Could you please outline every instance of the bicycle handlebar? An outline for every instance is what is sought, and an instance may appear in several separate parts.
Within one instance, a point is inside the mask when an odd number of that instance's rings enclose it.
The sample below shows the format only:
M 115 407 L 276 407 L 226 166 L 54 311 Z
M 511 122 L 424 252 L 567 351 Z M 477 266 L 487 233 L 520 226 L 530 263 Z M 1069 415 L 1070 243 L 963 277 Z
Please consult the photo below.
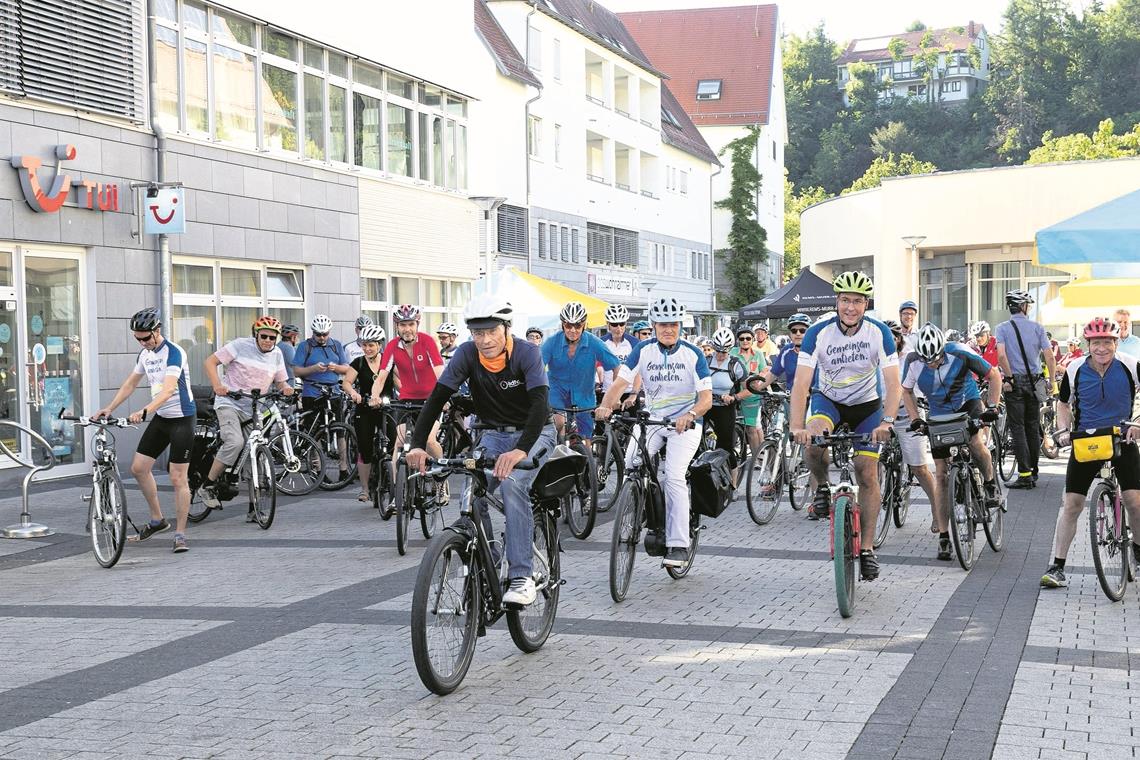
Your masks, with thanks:
M 92 425 L 102 427 L 111 427 L 128 428 L 133 426 L 126 417 L 107 417 L 97 420 L 88 416 L 65 415 L 66 408 L 61 408 L 57 416 L 58 420 L 71 421 L 81 426 L 87 426 Z M 142 418 L 146 420 L 146 412 L 144 409 L 142 413 Z
M 591 412 L 597 409 L 597 405 L 588 407 L 579 407 L 575 405 L 563 408 L 551 407 L 552 411 L 561 413 L 574 415 L 582 413 Z
M 408 479 L 454 472 L 466 474 L 476 470 L 492 471 L 495 465 L 497 457 L 478 456 L 480 457 L 428 458 L 428 469 L 425 473 L 416 472 L 411 474 Z M 539 458 L 546 454 L 547 449 L 543 449 L 528 460 L 524 459 L 515 465 L 514 469 L 529 470 L 537 469 L 540 465 Z
M 818 447 L 826 447 L 845 442 L 858 443 L 871 443 L 871 437 L 870 435 L 850 432 L 832 432 L 817 436 L 813 436 L 811 440 L 812 445 Z

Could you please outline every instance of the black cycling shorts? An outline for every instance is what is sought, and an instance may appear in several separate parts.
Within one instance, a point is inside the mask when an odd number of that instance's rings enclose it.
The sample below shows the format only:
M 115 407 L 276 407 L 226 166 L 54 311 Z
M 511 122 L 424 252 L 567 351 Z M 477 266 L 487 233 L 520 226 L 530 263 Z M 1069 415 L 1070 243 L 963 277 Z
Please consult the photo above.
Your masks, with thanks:
M 1111 461 L 1121 491 L 1140 490 L 1140 449 L 1134 444 L 1122 443 L 1120 456 Z M 1104 462 L 1098 461 L 1081 463 L 1071 453 L 1066 470 L 1065 492 L 1087 496 L 1092 483 L 1099 473 Z
M 156 460 L 169 446 L 169 461 L 172 465 L 189 463 L 194 442 L 195 426 L 195 416 L 172 418 L 155 416 L 145 429 L 138 443 L 137 453 Z
M 972 399 L 965 402 L 962 407 L 958 410 L 958 413 L 966 413 L 971 419 L 977 419 L 985 411 L 985 407 L 983 403 L 980 399 Z M 949 459 L 951 456 L 951 450 L 947 447 L 934 447 L 932 444 L 931 451 L 933 459 Z

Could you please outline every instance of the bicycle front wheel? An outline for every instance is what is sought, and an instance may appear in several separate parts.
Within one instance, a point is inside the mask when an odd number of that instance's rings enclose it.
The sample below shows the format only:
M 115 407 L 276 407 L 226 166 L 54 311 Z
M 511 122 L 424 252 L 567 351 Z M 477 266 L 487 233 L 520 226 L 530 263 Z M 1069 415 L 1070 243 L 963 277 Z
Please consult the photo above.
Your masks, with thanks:
M 991 509 L 986 504 L 984 508 L 988 518 L 983 524 L 987 542 L 993 552 L 1001 552 L 1004 539 L 1004 517 L 1005 511 L 1002 506 Z M 997 486 L 999 494 L 1000 504 L 1004 505 L 1005 495 L 1002 491 L 1002 484 L 997 480 Z
M 624 479 L 624 456 L 619 447 L 613 434 L 609 432 L 594 438 L 593 445 L 599 495 L 609 489 L 609 496 L 599 496 L 598 507 L 598 512 L 607 512 L 614 504 Z
M 1089 525 L 1093 562 L 1101 588 L 1111 601 L 1120 601 L 1123 597 L 1129 576 L 1129 553 L 1131 549 L 1127 544 L 1126 512 L 1121 504 L 1118 519 L 1116 501 L 1119 494 L 1102 481 L 1097 483 L 1090 498 Z
M 614 503 L 615 515 L 610 555 L 609 582 L 611 596 L 615 602 L 621 602 L 626 598 L 631 580 L 633 568 L 640 540 L 644 508 L 643 502 L 644 496 L 636 480 L 627 480 L 622 486 Z
M 900 529 L 905 526 L 911 503 L 913 488 L 915 484 L 913 475 L 908 472 L 903 476 L 907 465 L 903 464 L 896 478 L 896 487 L 899 492 L 894 501 L 892 512 L 892 516 L 895 527 Z
M 397 549 L 401 556 L 406 555 L 409 526 L 412 510 L 414 509 L 412 489 L 408 479 L 408 470 L 406 462 L 401 458 L 397 463 L 394 484 L 394 505 L 396 521 Z
M 449 694 L 459 686 L 469 669 L 475 649 L 481 614 L 481 590 L 473 557 L 467 553 L 467 539 L 454 531 L 448 530 L 440 533 L 429 545 L 420 564 L 413 593 L 410 628 L 414 663 L 421 680 L 428 689 L 439 695 Z
M 521 651 L 531 653 L 541 648 L 552 630 L 556 615 L 561 583 L 560 570 L 559 545 L 556 522 L 548 511 L 542 510 L 534 515 L 532 574 L 536 588 L 536 600 L 520 610 L 507 611 L 507 622 L 512 640 Z
M 262 446 L 258 446 L 255 457 L 251 458 L 249 466 L 249 509 L 260 528 L 267 531 L 271 526 L 275 517 L 276 501 L 276 487 L 272 459 L 268 450 Z
M 104 472 L 97 485 L 93 486 L 89 508 L 89 530 L 94 558 L 103 568 L 111 568 L 117 563 L 121 556 L 126 540 L 126 507 L 125 492 L 118 475 L 112 468 Z
M 963 569 L 969 572 L 974 562 L 974 542 L 975 526 L 972 510 L 972 488 L 968 482 L 962 482 L 958 468 L 953 468 L 950 473 L 946 508 L 949 514 L 949 530 L 957 559 Z
M 295 496 L 306 495 L 317 489 L 324 476 L 325 462 L 321 447 L 313 437 L 302 431 L 290 430 L 288 434 L 292 456 L 286 446 L 286 434 L 282 432 L 269 439 L 267 446 L 273 460 L 277 487 L 284 494 Z
M 569 529 L 572 535 L 580 540 L 588 538 L 594 526 L 598 509 L 598 484 L 594 458 L 582 443 L 575 443 L 570 448 L 584 457 L 586 465 L 570 494 L 564 499 L 563 504 Z
M 878 550 L 884 543 L 889 533 L 892 521 L 892 516 L 895 511 L 895 503 L 899 496 L 896 492 L 899 487 L 897 473 L 893 467 L 879 460 L 879 481 L 881 501 L 873 542 L 873 549 Z
M 429 482 L 419 478 L 417 482 L 416 495 L 420 515 L 421 531 L 425 539 L 431 539 L 436 532 L 444 526 L 444 520 L 442 503 L 437 498 L 437 492 L 434 488 L 429 491 L 428 486 Z
M 799 511 L 812 502 L 813 494 L 810 472 L 806 464 L 803 460 L 803 447 L 797 444 L 786 465 L 788 474 L 788 490 L 790 506 L 794 511 Z
M 835 500 L 832 506 L 831 522 L 833 570 L 838 609 L 842 617 L 847 618 L 853 614 L 855 606 L 855 586 L 858 558 L 854 549 L 855 536 L 853 511 L 854 505 L 849 495 L 840 495 Z
M 781 487 L 779 476 L 780 452 L 775 442 L 766 441 L 761 446 L 757 455 L 748 459 L 745 469 L 745 487 L 746 505 L 751 519 L 758 525 L 765 525 L 773 519 L 778 509 Z
M 324 490 L 339 490 L 349 484 L 356 475 L 358 450 L 355 432 L 352 428 L 342 423 L 333 423 L 326 428 L 315 430 L 313 436 L 318 443 L 326 461 L 323 480 L 318 486 Z

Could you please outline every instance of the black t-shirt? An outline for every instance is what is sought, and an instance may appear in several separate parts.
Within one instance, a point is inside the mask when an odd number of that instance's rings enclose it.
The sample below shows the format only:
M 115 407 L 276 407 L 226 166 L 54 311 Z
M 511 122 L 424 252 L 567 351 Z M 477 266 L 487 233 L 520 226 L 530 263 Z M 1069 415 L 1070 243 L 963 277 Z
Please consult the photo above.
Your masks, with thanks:
M 531 389 L 549 386 L 539 347 L 515 336 L 512 349 L 503 371 L 493 374 L 481 365 L 478 350 L 473 342 L 464 342 L 457 347 L 438 382 L 453 390 L 458 390 L 467 381 L 478 417 L 483 423 L 523 428 L 530 412 L 528 393 Z
M 364 400 L 362 404 L 367 405 L 368 398 L 372 391 L 376 375 L 369 366 L 366 357 L 360 355 L 349 364 L 357 373 L 355 385 Z M 392 394 L 394 373 L 389 373 L 382 395 L 386 395 L 390 398 Z

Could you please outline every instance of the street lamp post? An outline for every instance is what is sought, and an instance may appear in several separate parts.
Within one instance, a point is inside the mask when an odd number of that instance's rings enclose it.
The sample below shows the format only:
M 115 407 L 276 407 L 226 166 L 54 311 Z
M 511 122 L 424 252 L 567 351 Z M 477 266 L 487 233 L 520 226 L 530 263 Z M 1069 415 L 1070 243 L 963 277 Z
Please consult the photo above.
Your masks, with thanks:
M 912 258 L 912 285 L 913 291 L 916 295 L 915 299 L 916 303 L 920 301 L 919 276 L 919 269 L 917 248 L 926 238 L 926 236 L 918 235 L 910 235 L 900 238 L 911 248 Z

